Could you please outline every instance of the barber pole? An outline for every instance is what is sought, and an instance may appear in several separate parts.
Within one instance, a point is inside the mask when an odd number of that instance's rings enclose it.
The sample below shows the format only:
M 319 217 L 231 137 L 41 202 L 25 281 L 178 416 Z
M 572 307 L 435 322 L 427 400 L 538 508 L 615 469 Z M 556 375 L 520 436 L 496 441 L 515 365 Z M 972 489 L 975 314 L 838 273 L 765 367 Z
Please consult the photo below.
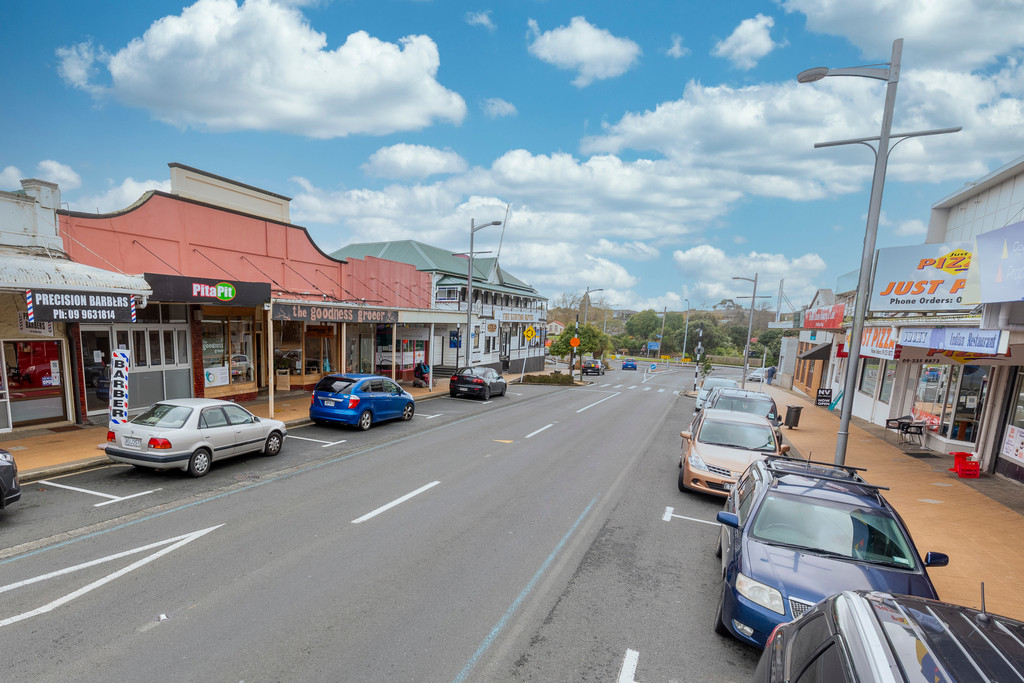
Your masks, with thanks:
M 32 291 L 31 289 L 25 291 L 27 310 L 27 314 L 28 322 L 34 322 L 34 311 Z
M 137 315 L 136 312 L 136 307 L 135 296 L 131 294 L 130 299 L 130 312 L 131 322 L 136 322 Z

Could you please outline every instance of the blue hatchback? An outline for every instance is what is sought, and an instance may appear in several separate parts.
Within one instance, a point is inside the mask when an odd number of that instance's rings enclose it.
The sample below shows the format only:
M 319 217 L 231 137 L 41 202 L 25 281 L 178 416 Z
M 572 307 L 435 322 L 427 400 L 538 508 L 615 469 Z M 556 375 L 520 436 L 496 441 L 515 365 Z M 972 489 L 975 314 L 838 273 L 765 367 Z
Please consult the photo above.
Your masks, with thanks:
M 308 417 L 318 424 L 339 423 L 356 426 L 362 430 L 367 430 L 376 422 L 393 419 L 411 420 L 415 411 L 415 402 L 412 396 L 391 379 L 383 376 L 364 374 L 338 374 L 327 375 L 319 381 L 313 390 Z
M 628 369 L 633 370 L 637 370 L 637 363 L 635 359 L 630 358 L 622 360 L 621 369 L 626 370 Z
M 866 483 L 857 468 L 771 457 L 751 464 L 734 487 L 717 519 L 722 525 L 719 543 L 723 581 L 721 597 L 713 625 L 717 633 L 732 636 L 762 649 L 776 625 L 793 620 L 825 598 L 845 590 L 875 590 L 938 599 L 925 567 L 948 565 L 947 555 L 929 551 L 923 563 L 901 518 L 878 491 L 884 488 Z

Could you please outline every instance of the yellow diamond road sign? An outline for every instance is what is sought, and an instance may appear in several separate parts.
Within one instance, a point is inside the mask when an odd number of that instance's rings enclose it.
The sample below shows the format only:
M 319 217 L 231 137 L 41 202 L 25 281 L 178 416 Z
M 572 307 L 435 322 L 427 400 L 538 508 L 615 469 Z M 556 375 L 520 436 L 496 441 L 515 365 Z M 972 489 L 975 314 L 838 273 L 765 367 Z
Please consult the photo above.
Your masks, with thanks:
M 533 326 L 528 326 L 523 333 L 525 338 L 528 340 L 532 339 L 536 334 L 536 332 Z

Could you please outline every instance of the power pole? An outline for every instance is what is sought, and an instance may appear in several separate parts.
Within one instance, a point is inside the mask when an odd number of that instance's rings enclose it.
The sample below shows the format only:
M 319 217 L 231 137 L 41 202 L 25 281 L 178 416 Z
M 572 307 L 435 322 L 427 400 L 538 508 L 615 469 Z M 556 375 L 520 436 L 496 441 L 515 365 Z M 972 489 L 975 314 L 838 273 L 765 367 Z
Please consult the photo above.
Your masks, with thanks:
M 697 376 L 700 365 L 701 356 L 703 352 L 702 337 L 705 324 L 701 323 L 698 333 L 698 341 L 695 349 L 696 353 L 696 357 L 694 369 L 694 379 L 693 390 L 697 391 Z

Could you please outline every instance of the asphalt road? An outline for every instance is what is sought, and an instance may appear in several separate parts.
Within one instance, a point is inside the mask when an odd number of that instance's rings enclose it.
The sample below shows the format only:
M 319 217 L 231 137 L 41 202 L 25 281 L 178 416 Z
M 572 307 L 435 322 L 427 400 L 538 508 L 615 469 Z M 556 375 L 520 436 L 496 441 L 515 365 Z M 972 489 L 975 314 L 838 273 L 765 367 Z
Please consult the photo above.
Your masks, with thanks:
M 5 549 L 0 557 L 0 666 L 21 680 L 388 681 L 748 681 L 759 653 L 713 634 L 711 625 L 720 586 L 720 563 L 714 556 L 720 500 L 679 493 L 676 486 L 681 430 L 690 423 L 693 401 L 678 393 L 693 383 L 688 371 L 639 372 L 612 370 L 583 387 L 512 386 L 509 396 L 483 401 L 443 398 L 421 402 L 413 421 L 382 424 L 366 432 L 310 425 L 290 431 L 283 452 L 275 458 L 244 456 L 217 464 L 206 478 L 112 466 L 26 487 L 22 500 L 1 523 Z

